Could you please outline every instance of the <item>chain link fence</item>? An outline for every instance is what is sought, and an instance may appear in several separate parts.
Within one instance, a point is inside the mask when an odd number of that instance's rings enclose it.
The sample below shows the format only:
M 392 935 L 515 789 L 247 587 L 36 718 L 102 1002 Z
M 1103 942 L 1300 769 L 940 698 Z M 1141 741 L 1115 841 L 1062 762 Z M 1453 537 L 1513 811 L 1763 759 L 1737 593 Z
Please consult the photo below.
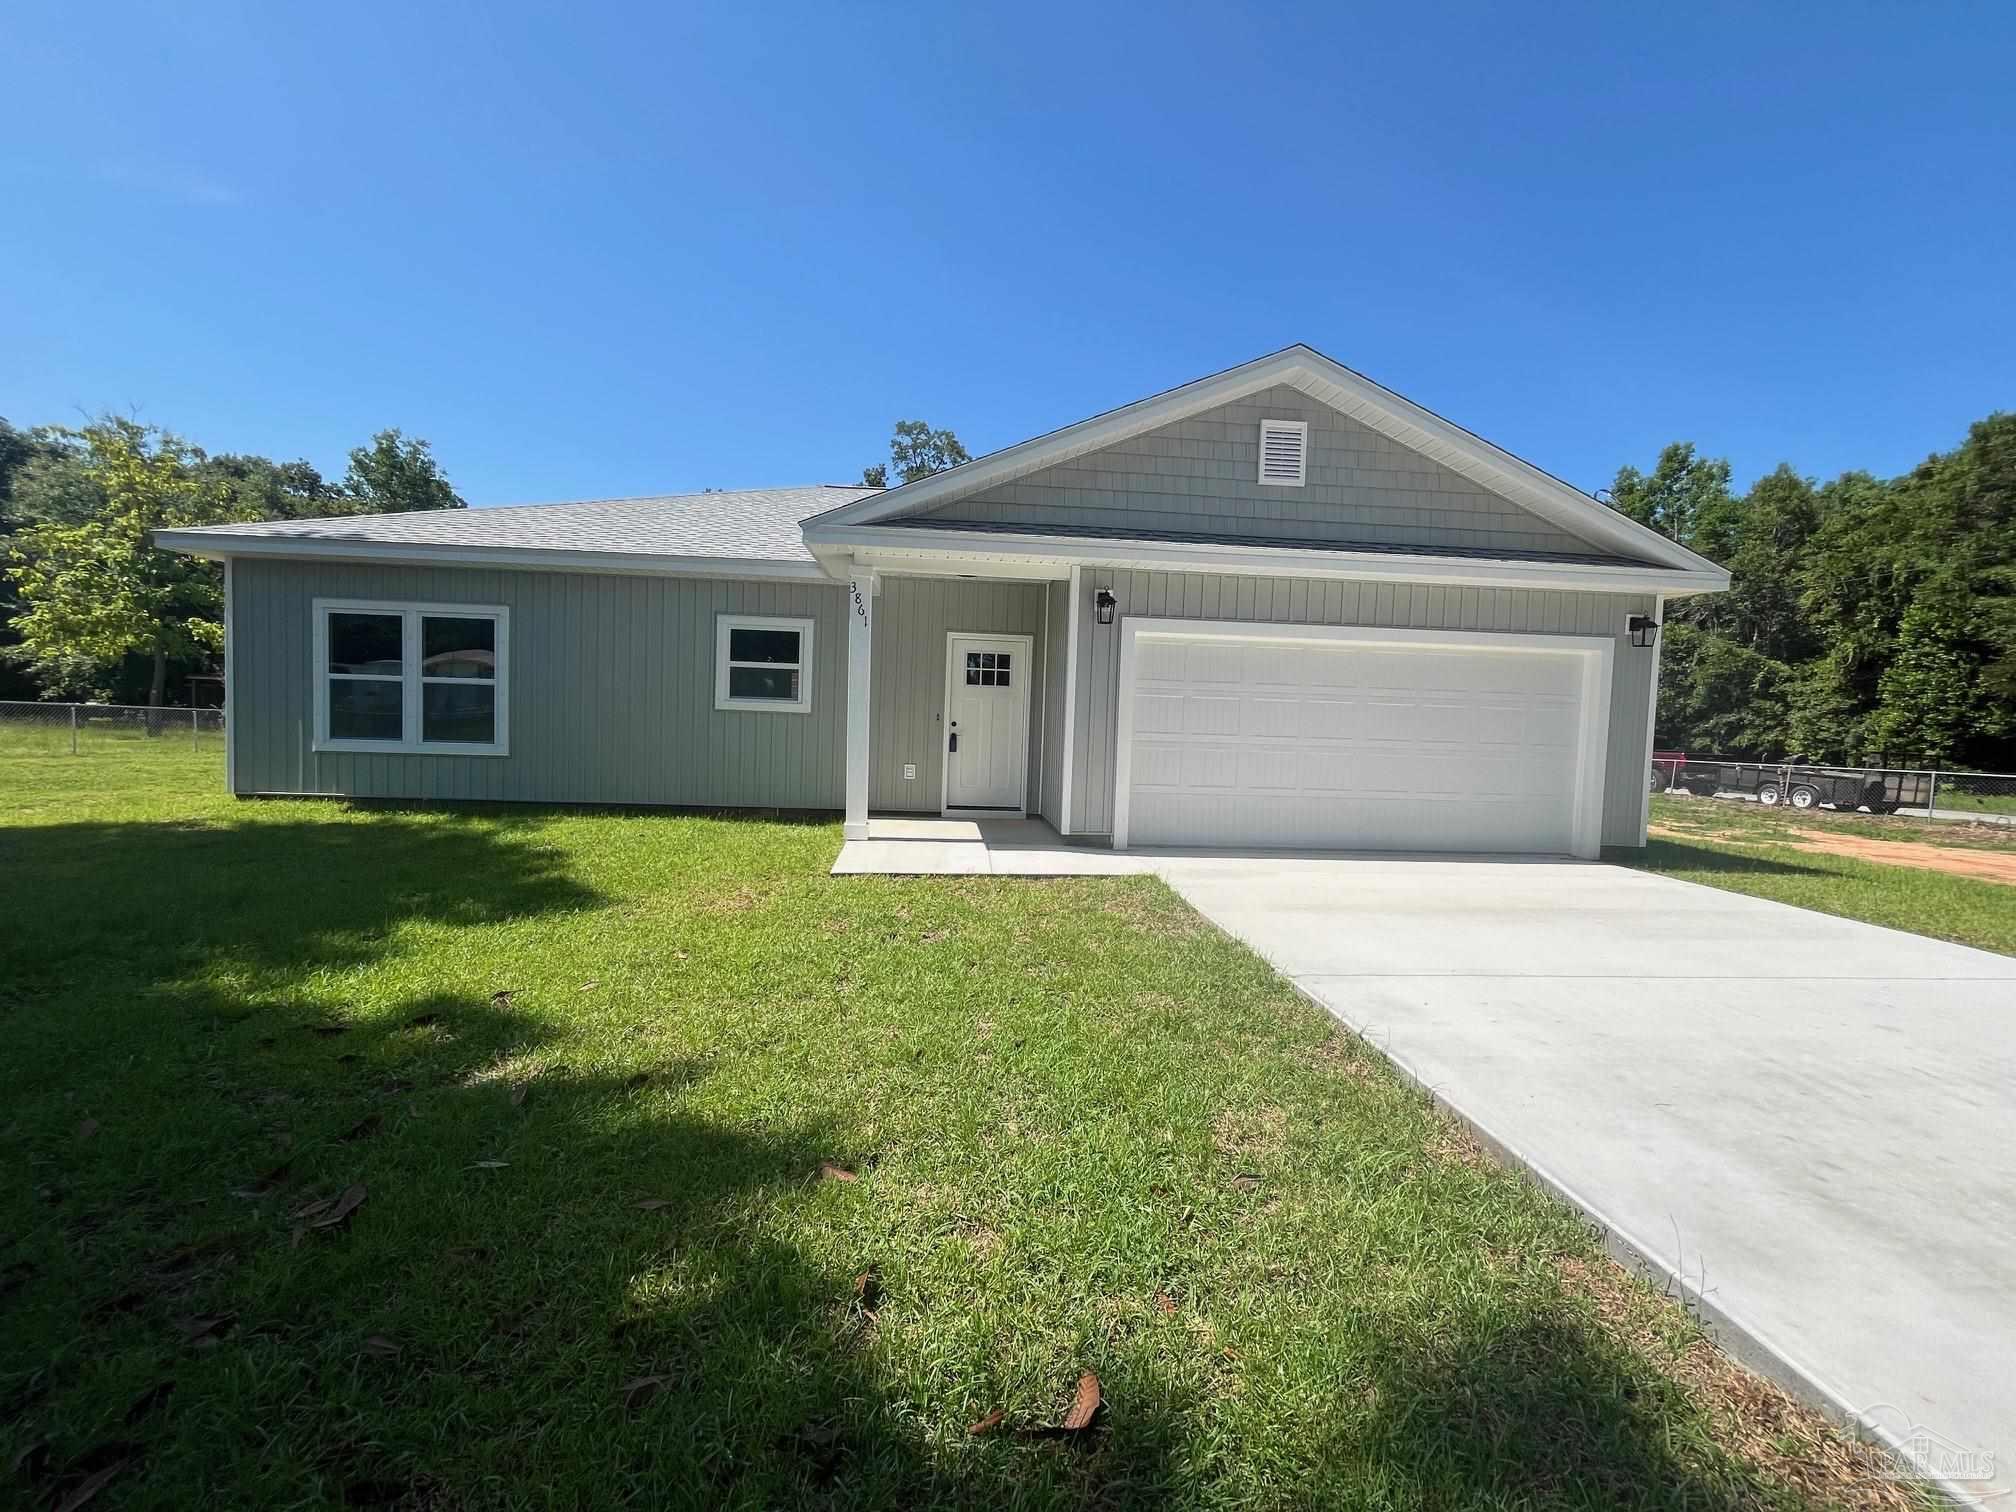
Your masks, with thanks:
M 1755 801 L 1764 805 L 1806 809 L 1819 807 L 1957 821 L 1993 822 L 2016 825 L 2016 774 L 1795 762 L 1764 763 L 1709 756 L 1665 752 L 1654 754 L 1649 775 L 1652 792 Z
M 0 754 L 64 756 L 165 754 L 175 752 L 224 757 L 225 714 L 221 709 L 161 708 L 115 705 L 0 701 Z

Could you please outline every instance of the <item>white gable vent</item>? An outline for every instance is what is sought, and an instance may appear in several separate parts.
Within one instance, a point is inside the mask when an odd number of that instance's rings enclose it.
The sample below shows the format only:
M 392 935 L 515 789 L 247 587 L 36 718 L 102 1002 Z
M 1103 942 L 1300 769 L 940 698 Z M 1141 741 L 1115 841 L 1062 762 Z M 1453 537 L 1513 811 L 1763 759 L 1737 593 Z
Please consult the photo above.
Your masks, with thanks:
M 1306 483 L 1307 421 L 1263 419 L 1260 424 L 1258 482 L 1262 484 L 1301 487 Z

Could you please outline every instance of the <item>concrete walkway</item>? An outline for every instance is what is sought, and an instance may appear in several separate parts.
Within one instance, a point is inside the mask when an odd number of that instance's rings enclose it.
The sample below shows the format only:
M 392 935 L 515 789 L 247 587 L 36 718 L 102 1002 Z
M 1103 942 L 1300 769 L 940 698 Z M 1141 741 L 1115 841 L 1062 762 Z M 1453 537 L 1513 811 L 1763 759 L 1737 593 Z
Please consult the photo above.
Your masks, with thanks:
M 1042 819 L 1010 818 L 978 820 L 895 817 L 870 819 L 868 839 L 845 842 L 831 870 L 833 875 L 984 875 L 1039 876 L 1138 874 L 1153 870 L 1153 863 L 1144 856 L 1081 845 L 1068 845 Z
M 1155 859 L 1155 870 L 1204 915 L 1251 946 L 1508 1153 L 1610 1229 L 1614 1247 L 1686 1279 L 1727 1348 L 1786 1384 L 1948 1464 L 1948 1490 L 1972 1499 L 2011 1489 L 2016 1473 L 2016 960 L 1610 866 L 1562 861 L 1203 856 Z M 1977 1479 L 1980 1455 L 1995 1456 L 1992 1480 Z

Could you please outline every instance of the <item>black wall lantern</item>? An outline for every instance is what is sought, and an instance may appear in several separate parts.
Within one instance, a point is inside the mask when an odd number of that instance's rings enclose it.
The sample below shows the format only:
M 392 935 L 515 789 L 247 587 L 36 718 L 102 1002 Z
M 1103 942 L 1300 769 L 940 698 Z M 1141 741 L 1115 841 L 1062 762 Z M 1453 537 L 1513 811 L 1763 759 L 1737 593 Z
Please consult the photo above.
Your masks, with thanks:
M 1632 645 L 1637 648 L 1649 648 L 1654 645 L 1660 628 L 1660 622 L 1648 616 L 1632 615 L 1627 618 L 1627 627 Z
M 1100 588 L 1095 592 L 1094 599 L 1097 621 L 1101 625 L 1109 625 L 1113 623 L 1117 602 L 1115 594 L 1108 588 Z

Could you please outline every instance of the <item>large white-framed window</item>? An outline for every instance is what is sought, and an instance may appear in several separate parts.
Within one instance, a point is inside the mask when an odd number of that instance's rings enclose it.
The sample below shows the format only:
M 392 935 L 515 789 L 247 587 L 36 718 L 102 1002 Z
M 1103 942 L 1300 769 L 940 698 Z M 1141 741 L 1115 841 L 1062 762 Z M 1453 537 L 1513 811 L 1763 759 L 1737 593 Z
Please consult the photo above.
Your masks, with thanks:
M 807 713 L 812 706 L 814 620 L 806 618 L 726 614 L 717 616 L 715 709 Z
M 325 599 L 314 600 L 314 748 L 320 752 L 508 755 L 509 612 L 504 606 Z

